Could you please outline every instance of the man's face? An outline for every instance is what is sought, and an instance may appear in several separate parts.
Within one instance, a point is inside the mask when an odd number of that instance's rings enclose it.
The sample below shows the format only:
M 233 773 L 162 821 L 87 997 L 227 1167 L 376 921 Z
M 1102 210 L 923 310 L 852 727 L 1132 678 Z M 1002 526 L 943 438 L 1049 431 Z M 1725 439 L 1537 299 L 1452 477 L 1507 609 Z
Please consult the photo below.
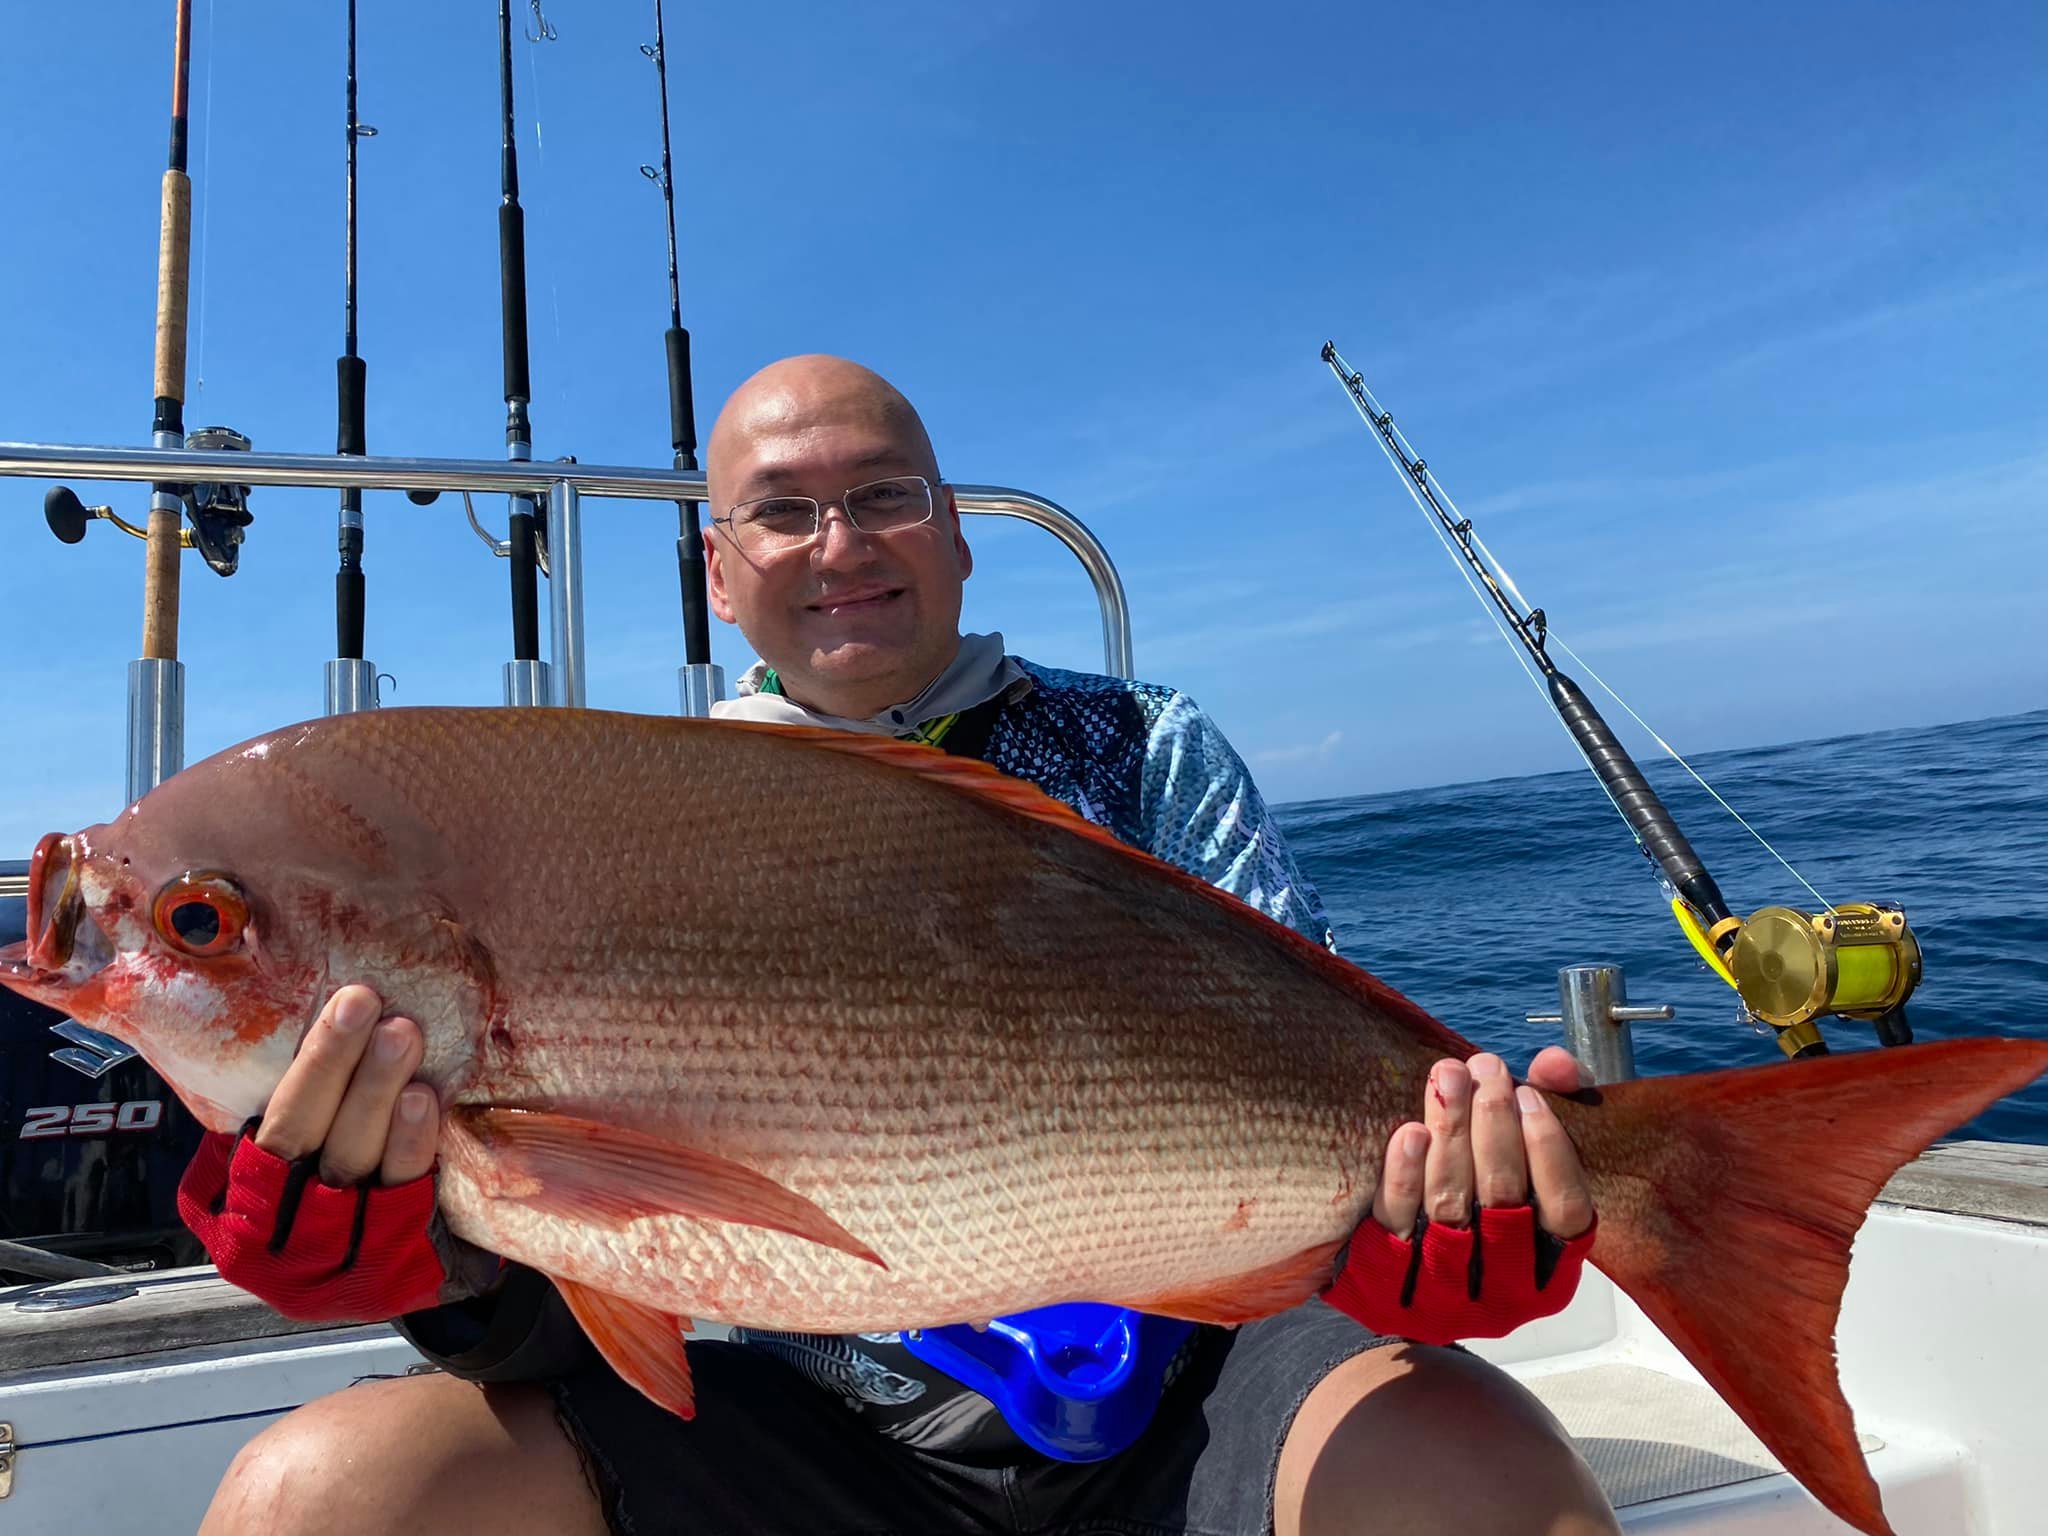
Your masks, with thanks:
M 909 475 L 938 479 L 928 444 L 914 417 L 880 397 L 856 375 L 799 375 L 783 386 L 772 385 L 730 404 L 714 438 L 711 476 L 712 516 L 726 517 L 734 504 L 774 495 L 810 496 L 823 504 L 823 523 L 813 541 L 779 551 L 741 548 L 725 525 L 715 526 L 706 544 L 709 602 L 720 619 L 738 625 L 758 655 L 776 669 L 788 693 L 800 703 L 841 717 L 864 718 L 916 696 L 951 661 L 958 650 L 962 584 L 972 566 L 950 490 L 938 489 L 932 521 L 893 533 L 867 534 L 850 526 L 840 502 L 846 490 L 881 478 Z

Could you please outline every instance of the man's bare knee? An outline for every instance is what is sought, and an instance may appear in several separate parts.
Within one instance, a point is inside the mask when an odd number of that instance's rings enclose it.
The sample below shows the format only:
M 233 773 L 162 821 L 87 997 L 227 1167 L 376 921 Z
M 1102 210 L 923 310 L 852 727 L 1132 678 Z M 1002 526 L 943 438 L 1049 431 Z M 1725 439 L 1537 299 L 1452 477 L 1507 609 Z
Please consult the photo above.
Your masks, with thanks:
M 1276 1536 L 1331 1536 L 1356 1531 L 1446 1532 L 1484 1531 L 1502 1536 L 1611 1536 L 1619 1527 L 1595 1480 L 1562 1428 L 1534 1397 L 1504 1373 L 1465 1353 L 1395 1344 L 1352 1359 L 1319 1384 L 1299 1412 L 1282 1453 L 1275 1500 Z
M 476 1527 L 507 1533 L 528 1530 L 599 1535 L 606 1527 L 578 1455 L 558 1426 L 548 1394 L 534 1387 L 484 1389 L 440 1374 L 363 1384 L 309 1403 L 267 1428 L 245 1446 L 228 1469 L 201 1527 L 202 1536 L 311 1536 L 371 1530 L 393 1533 Z

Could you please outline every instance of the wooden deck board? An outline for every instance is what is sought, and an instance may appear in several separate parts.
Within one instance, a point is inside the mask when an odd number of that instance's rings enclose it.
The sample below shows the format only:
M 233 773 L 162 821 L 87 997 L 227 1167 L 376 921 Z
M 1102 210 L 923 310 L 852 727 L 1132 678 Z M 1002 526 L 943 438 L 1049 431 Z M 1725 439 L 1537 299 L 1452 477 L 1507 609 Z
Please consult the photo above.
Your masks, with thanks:
M 287 1335 L 360 1328 L 360 1324 L 305 1323 L 287 1319 L 245 1292 L 223 1281 L 208 1267 L 147 1274 L 20 1286 L 0 1292 L 0 1374 Z M 87 1294 L 110 1284 L 133 1289 L 135 1294 L 109 1303 L 56 1312 L 25 1310 L 21 1304 L 38 1296 Z
M 2003 1220 L 2027 1225 L 2048 1226 L 2048 1146 L 1969 1141 L 1936 1146 L 1895 1175 L 1878 1197 L 1882 1202 L 1911 1208 Z

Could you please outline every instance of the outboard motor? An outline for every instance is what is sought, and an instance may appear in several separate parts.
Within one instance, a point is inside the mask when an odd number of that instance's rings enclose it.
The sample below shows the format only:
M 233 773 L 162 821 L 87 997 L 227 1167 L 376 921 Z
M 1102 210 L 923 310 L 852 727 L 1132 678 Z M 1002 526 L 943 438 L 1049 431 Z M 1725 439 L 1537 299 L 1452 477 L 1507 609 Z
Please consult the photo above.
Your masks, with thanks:
M 0 1237 L 53 1252 L 138 1271 L 207 1263 L 204 1250 L 178 1217 L 176 1187 L 204 1132 L 197 1121 L 149 1066 L 124 1044 L 11 992 L 0 992 Z M 28 864 L 0 861 L 0 947 L 25 937 Z M 0 1263 L 0 1285 L 36 1279 Z

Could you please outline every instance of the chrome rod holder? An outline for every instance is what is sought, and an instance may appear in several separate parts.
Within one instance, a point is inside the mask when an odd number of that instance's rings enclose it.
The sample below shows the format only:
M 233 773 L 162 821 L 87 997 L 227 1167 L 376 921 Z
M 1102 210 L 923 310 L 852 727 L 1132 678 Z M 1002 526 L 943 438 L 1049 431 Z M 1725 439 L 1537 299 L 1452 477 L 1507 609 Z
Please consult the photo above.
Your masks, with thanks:
M 713 704 L 725 698 L 724 668 L 716 663 L 692 663 L 678 668 L 678 681 L 682 716 L 692 718 L 708 718 Z
M 560 479 L 548 488 L 546 546 L 552 562 L 548 573 L 551 622 L 551 651 L 554 683 L 553 702 L 560 706 L 581 708 L 586 705 L 585 614 L 581 560 L 580 495 L 574 484 Z
M 128 672 L 127 792 L 131 805 L 183 767 L 185 714 L 184 705 L 184 663 L 173 659 L 140 658 L 130 661 Z
M 1625 977 L 1620 967 L 1611 965 L 1579 965 L 1561 968 L 1558 974 L 1560 1012 L 1527 1015 L 1528 1022 L 1562 1024 L 1566 1047 L 1598 1083 L 1612 1083 L 1636 1078 L 1631 1026 L 1635 1022 L 1672 1020 L 1676 1012 L 1671 1005 L 1639 1006 L 1626 1003 Z
M 329 716 L 373 709 L 382 705 L 375 663 L 363 659 L 334 658 L 325 663 L 323 713 Z
M 550 706 L 553 701 L 550 663 L 536 660 L 513 660 L 503 664 L 504 703 L 511 707 Z

